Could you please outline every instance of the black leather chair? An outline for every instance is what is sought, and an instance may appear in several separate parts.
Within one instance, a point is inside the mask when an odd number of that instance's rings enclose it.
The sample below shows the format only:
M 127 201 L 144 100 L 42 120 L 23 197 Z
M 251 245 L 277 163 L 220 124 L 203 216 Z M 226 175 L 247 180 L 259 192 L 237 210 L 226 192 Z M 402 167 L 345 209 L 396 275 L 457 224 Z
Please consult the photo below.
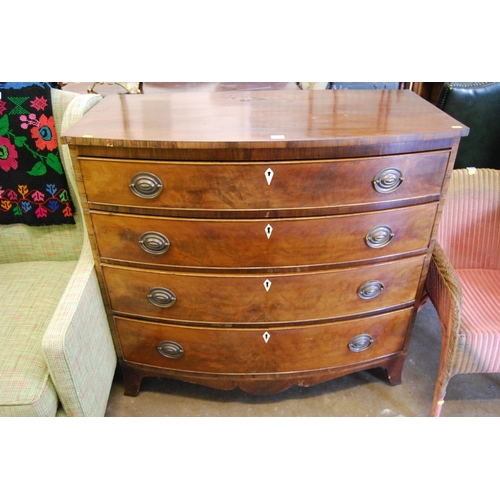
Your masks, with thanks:
M 473 82 L 460 83 L 456 82 L 445 82 L 437 99 L 436 106 L 471 129 L 468 137 L 462 137 L 455 164 L 455 168 L 464 168 L 468 167 L 500 169 L 500 82 L 477 83 Z

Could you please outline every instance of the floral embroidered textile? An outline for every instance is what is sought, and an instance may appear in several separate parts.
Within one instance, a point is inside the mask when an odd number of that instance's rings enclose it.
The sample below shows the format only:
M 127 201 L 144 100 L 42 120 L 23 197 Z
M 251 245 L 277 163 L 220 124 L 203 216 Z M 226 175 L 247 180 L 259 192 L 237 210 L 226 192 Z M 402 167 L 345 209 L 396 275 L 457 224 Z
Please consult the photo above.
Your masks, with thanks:
M 71 200 L 67 182 L 59 154 L 57 138 L 51 102 L 51 86 L 46 83 L 0 83 L 0 224 L 9 224 L 22 223 L 30 225 L 74 224 L 74 206 Z

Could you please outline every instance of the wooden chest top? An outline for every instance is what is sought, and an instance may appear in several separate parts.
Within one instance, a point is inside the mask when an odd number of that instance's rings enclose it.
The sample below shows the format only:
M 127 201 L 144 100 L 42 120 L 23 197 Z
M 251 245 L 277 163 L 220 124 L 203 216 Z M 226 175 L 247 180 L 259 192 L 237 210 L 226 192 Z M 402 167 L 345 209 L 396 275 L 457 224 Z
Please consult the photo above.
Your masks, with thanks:
M 200 92 L 167 94 L 121 95 L 108 96 L 97 107 L 63 135 L 63 142 L 80 146 L 103 147 L 102 156 L 115 156 L 109 148 L 141 148 L 163 150 L 156 156 L 172 159 L 197 159 L 196 151 L 212 150 L 212 159 L 259 159 L 258 149 L 263 149 L 262 158 L 266 160 L 291 158 L 346 157 L 412 152 L 450 147 L 452 140 L 468 133 L 467 128 L 409 90 L 388 90 L 378 91 L 342 90 L 338 91 L 265 91 L 208 93 Z

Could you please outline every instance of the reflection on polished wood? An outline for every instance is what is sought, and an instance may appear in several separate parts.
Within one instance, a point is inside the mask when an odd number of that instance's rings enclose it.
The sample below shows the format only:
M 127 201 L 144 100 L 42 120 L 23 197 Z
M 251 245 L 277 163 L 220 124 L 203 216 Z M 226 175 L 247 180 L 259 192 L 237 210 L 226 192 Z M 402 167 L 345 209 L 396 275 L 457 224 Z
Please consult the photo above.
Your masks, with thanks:
M 171 156 L 184 150 L 224 150 L 223 158 L 228 159 L 232 156 L 241 161 L 241 154 L 234 154 L 234 150 L 252 150 L 251 160 L 256 160 L 260 149 L 266 149 L 265 160 L 269 160 L 269 150 L 278 150 L 275 155 L 283 160 L 282 149 L 294 148 L 294 154 L 307 148 L 337 148 L 336 156 L 353 156 L 347 152 L 356 147 L 359 155 L 376 153 L 385 145 L 387 153 L 397 153 L 411 145 L 410 151 L 451 147 L 452 140 L 466 133 L 466 128 L 409 90 L 375 91 L 346 90 L 329 92 L 305 91 L 204 92 L 131 95 L 110 95 L 91 113 L 86 114 L 72 129 L 70 143 L 85 146 L 148 148 L 175 149 L 165 155 Z M 306 151 L 305 156 L 310 156 L 312 151 Z

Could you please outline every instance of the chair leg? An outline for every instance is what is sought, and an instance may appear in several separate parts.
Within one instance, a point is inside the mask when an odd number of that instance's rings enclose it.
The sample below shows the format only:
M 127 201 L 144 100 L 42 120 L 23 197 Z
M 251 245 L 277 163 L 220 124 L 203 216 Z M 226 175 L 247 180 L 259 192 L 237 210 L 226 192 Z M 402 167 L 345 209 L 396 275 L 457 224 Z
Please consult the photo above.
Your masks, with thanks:
M 439 417 L 441 413 L 442 408 L 446 394 L 447 386 L 451 377 L 444 377 L 439 373 L 435 388 L 433 401 L 430 414 L 431 417 Z

